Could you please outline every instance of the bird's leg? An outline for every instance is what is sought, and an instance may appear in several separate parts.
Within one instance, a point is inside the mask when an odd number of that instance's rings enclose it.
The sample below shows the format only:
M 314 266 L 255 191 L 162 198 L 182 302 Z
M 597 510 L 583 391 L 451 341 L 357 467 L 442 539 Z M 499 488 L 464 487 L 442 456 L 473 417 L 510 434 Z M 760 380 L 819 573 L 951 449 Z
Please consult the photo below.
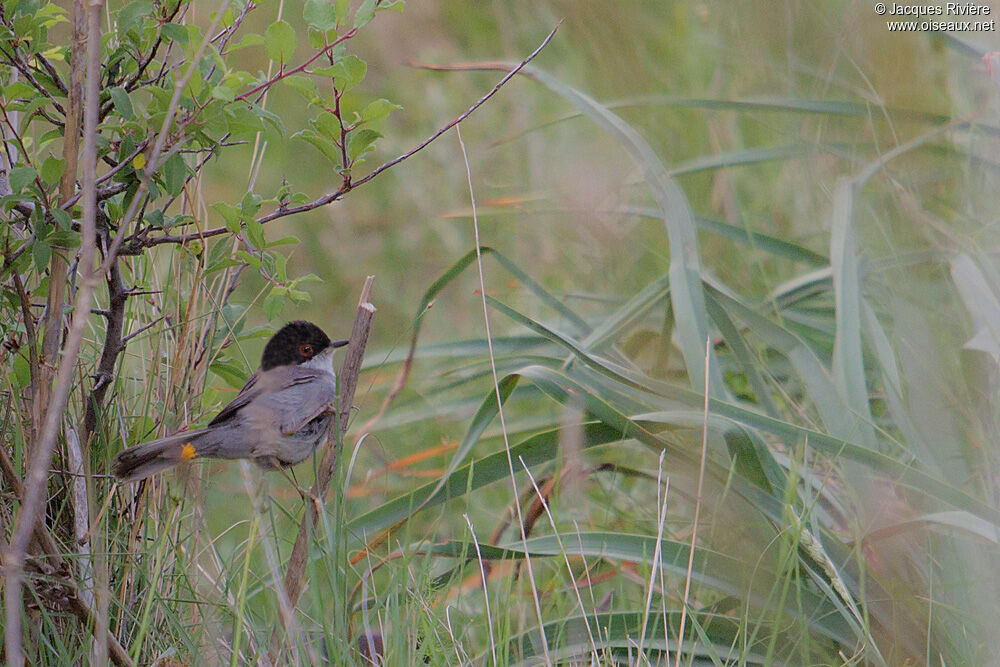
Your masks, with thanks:
M 316 505 L 318 510 L 320 505 L 318 500 L 311 491 L 300 486 L 294 476 L 294 472 L 287 469 L 280 462 L 276 456 L 270 456 L 265 459 L 270 467 L 277 471 L 293 486 L 304 501 L 310 500 Z

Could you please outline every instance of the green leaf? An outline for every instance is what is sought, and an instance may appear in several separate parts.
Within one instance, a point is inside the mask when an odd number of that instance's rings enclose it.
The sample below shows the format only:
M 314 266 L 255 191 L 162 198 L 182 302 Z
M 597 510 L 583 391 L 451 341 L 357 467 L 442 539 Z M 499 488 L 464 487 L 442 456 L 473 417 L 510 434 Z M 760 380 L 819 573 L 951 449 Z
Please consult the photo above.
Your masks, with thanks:
M 134 110 L 127 92 L 122 87 L 116 86 L 109 89 L 109 92 L 114 108 L 118 114 L 128 121 L 134 118 Z
M 293 88 L 303 96 L 310 103 L 320 98 L 318 87 L 313 79 L 298 75 L 291 75 L 282 81 Z
M 174 153 L 167 161 L 164 165 L 162 171 L 164 181 L 164 185 L 168 193 L 173 196 L 177 196 L 183 188 L 187 175 L 187 168 L 182 156 L 178 153 Z
M 185 25 L 174 23 L 166 23 L 161 26 L 161 31 L 164 37 L 170 40 L 178 43 L 182 45 L 187 44 L 189 36 L 187 28 Z
M 349 13 L 350 5 L 350 0 L 336 0 L 335 4 L 336 6 L 336 24 L 341 26 L 345 22 Z
M 266 243 L 263 229 L 263 225 L 252 218 L 246 218 L 245 221 L 247 240 L 255 247 L 261 249 L 266 248 Z
M 52 233 L 46 238 L 46 242 L 53 247 L 64 249 L 70 249 L 79 247 L 81 239 L 78 232 L 70 230 L 59 230 Z
M 22 354 L 15 355 L 13 366 L 13 376 L 17 387 L 22 389 L 28 386 L 31 378 L 30 365 L 28 361 Z
M 36 169 L 30 167 L 25 166 L 12 168 L 9 174 L 9 183 L 13 194 L 17 194 L 23 191 L 26 185 L 35 179 L 37 175 Z
M 269 57 L 276 62 L 283 63 L 288 63 L 294 54 L 297 43 L 295 32 L 290 24 L 282 20 L 271 24 L 265 32 L 265 44 Z
M 377 0 L 363 0 L 363 1 L 355 13 L 354 28 L 356 29 L 360 29 L 374 18 L 377 5 Z
M 393 111 L 403 109 L 400 105 L 395 104 L 385 99 L 378 99 L 368 104 L 362 112 L 361 117 L 363 122 L 374 122 L 386 118 Z
M 230 204 L 223 202 L 218 202 L 211 207 L 223 216 L 227 229 L 233 233 L 239 233 L 240 229 L 241 211 L 236 207 Z
M 154 209 L 144 216 L 144 220 L 145 224 L 153 228 L 164 228 L 164 215 L 162 211 L 158 209 Z
M 353 132 L 350 137 L 348 145 L 350 160 L 353 162 L 362 155 L 373 149 L 373 143 L 382 136 L 379 132 L 367 128 Z
M 305 0 L 303 12 L 303 16 L 308 25 L 320 31 L 324 32 L 335 28 L 337 24 L 337 6 L 330 0 Z
M 339 142 L 342 130 L 339 119 L 333 114 L 323 110 L 312 123 L 312 124 L 322 135 Z
M 30 99 L 34 97 L 37 92 L 35 88 L 28 84 L 22 81 L 17 81 L 4 88 L 5 95 L 9 100 L 22 99 Z
M 44 161 L 41 168 L 41 177 L 44 182 L 51 185 L 57 183 L 61 177 L 65 167 L 65 161 L 49 155 Z
M 305 129 L 293 135 L 293 139 L 297 137 L 306 140 L 318 149 L 335 165 L 340 165 L 341 161 L 340 149 L 328 138 L 320 135 L 313 130 Z
M 239 102 L 235 102 L 227 105 L 224 111 L 226 119 L 226 129 L 235 137 L 242 136 L 253 135 L 263 129 L 263 124 L 259 116 L 252 111 L 245 103 Z
M 120 35 L 123 35 L 141 22 L 143 18 L 151 13 L 153 8 L 152 3 L 147 0 L 138 0 L 122 8 L 118 14 L 118 31 Z
M 239 389 L 245 384 L 247 377 L 245 369 L 240 365 L 228 362 L 216 361 L 210 365 L 209 370 L 219 377 L 229 386 L 235 389 Z
M 235 98 L 235 91 L 230 87 L 223 85 L 214 86 L 211 93 L 213 98 L 222 100 L 226 102 L 232 102 Z
M 256 46 L 266 46 L 266 41 L 264 37 L 257 33 L 248 33 L 242 37 L 242 39 L 236 44 L 230 47 L 230 52 L 238 51 L 244 48 Z
M 252 192 L 247 192 L 241 201 L 240 207 L 241 209 L 241 216 L 245 219 L 251 219 L 258 211 L 262 202 L 262 196 Z
M 280 316 L 286 302 L 284 291 L 275 286 L 263 301 L 263 309 L 266 317 L 270 322 Z
M 69 231 L 72 226 L 72 220 L 69 212 L 61 208 L 56 207 L 52 209 L 52 214 L 55 221 L 59 228 L 64 231 Z
M 367 70 L 367 64 L 362 60 L 353 55 L 348 55 L 340 61 L 330 68 L 334 81 L 335 87 L 341 92 L 345 92 L 359 83 L 363 80 Z
M 40 240 L 36 240 L 32 246 L 32 254 L 37 271 L 42 271 L 47 267 L 51 256 L 51 247 L 46 241 Z

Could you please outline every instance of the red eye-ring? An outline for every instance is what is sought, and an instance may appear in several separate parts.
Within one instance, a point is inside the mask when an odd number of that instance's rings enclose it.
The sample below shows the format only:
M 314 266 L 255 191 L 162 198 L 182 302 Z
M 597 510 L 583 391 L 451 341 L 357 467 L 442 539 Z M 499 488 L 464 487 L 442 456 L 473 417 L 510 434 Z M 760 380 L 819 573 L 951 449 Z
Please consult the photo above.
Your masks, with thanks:
M 301 344 L 298 349 L 300 354 L 304 357 L 309 357 L 313 356 L 313 346 L 309 344 Z

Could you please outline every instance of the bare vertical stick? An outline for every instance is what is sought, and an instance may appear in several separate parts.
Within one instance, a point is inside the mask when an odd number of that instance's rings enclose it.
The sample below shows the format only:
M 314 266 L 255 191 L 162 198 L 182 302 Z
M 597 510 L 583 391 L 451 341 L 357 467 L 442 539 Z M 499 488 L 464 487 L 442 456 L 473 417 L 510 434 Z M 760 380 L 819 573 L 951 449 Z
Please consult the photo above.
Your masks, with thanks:
M 90 513 L 87 492 L 87 482 L 82 449 L 76 430 L 71 428 L 66 431 L 66 440 L 69 468 L 72 476 L 70 497 L 72 501 L 75 545 L 79 558 L 78 566 L 81 585 L 80 597 L 89 607 L 94 605 L 93 567 L 91 562 L 90 529 Z
M 68 265 L 60 253 L 52 253 L 49 269 L 49 290 L 42 332 L 41 362 L 32 378 L 31 388 L 34 437 L 41 431 L 42 416 L 49 401 L 52 376 L 62 331 L 66 276 Z M 73 30 L 71 42 L 71 60 L 73 64 L 67 84 L 67 103 L 65 120 L 63 148 L 64 171 L 61 177 L 59 191 L 60 203 L 67 202 L 74 194 L 78 169 L 80 122 L 84 69 L 77 64 L 85 62 L 85 49 L 87 26 L 83 0 L 75 0 L 73 4 Z
M 47 405 L 43 424 L 34 447 L 15 530 L 4 558 L 4 569 L 6 577 L 5 608 L 5 646 L 8 665 L 19 667 L 24 664 L 21 623 L 24 561 L 31 536 L 42 513 L 47 487 L 46 480 L 66 402 L 73 383 L 75 367 L 90 311 L 92 299 L 99 276 L 95 262 L 96 239 L 95 235 L 97 150 L 96 145 L 99 103 L 101 32 L 100 22 L 103 0 L 91 0 L 87 7 L 87 68 L 84 104 L 84 139 L 82 155 L 82 193 L 83 213 L 81 224 L 80 266 L 83 276 L 77 296 L 70 330 L 58 370 L 55 390 Z
M 339 396 L 337 425 L 340 432 L 331 434 L 324 445 L 321 462 L 311 494 L 317 503 L 307 505 L 289 561 L 283 584 L 290 606 L 294 609 L 302 588 L 302 581 L 308 556 L 308 537 L 317 524 L 319 505 L 325 497 L 336 468 L 348 423 L 367 342 L 376 308 L 369 302 L 374 276 L 368 276 L 362 289 L 356 318 L 342 368 L 338 376 Z M 271 640 L 270 655 L 273 663 L 280 646 L 280 639 L 276 633 Z

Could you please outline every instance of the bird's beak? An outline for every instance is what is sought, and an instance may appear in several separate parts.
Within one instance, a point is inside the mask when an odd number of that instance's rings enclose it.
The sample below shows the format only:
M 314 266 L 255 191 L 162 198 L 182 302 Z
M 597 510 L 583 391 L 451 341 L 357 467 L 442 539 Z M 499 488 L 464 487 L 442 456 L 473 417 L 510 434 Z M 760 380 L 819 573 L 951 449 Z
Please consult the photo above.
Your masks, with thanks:
M 331 342 L 330 346 L 333 348 L 339 348 L 348 345 L 350 341 L 347 339 L 343 339 L 345 340 L 340 340 Z

